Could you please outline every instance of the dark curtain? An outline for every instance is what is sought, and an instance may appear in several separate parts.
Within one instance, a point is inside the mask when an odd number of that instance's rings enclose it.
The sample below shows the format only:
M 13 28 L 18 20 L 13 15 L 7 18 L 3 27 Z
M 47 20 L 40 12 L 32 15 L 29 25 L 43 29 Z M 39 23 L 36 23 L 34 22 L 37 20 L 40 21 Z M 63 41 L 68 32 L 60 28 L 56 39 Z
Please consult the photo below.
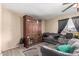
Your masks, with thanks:
M 58 33 L 61 33 L 63 29 L 64 29 L 67 24 L 69 18 L 65 19 L 63 19 L 58 21 Z
M 77 17 L 73 17 L 72 19 L 74 24 L 77 31 L 79 32 L 79 16 Z

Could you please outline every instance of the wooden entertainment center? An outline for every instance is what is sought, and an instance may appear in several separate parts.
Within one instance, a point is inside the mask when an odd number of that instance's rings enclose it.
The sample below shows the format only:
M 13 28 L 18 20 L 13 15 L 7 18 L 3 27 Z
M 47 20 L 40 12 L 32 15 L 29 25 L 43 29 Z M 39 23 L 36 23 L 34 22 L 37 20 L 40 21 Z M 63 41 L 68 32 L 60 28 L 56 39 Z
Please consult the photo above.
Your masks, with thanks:
M 33 17 L 26 15 L 24 15 L 23 18 L 23 33 L 24 43 L 24 47 L 28 48 L 30 46 L 37 43 L 41 42 L 42 40 L 41 35 L 42 37 L 41 28 L 41 20 L 39 20 Z

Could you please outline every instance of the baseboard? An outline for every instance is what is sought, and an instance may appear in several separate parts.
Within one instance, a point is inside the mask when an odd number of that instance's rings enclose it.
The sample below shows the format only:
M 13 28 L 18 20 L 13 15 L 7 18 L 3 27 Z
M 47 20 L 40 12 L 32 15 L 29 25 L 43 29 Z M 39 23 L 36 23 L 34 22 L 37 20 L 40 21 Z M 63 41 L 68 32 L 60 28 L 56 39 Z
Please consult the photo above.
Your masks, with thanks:
M 14 46 L 16 47 L 7 48 L 6 50 L 2 50 L 2 52 L 8 51 L 9 50 L 14 49 L 20 46 L 18 45 Z

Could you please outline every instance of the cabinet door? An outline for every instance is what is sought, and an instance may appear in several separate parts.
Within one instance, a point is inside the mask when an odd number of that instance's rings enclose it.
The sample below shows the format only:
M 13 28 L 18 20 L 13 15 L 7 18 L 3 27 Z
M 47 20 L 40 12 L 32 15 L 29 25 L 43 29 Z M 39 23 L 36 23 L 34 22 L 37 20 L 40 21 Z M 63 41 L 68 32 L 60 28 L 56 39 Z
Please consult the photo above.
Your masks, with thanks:
M 41 30 L 41 22 L 37 22 L 36 20 L 33 24 L 33 36 L 34 42 L 38 42 L 42 40 L 40 38 Z

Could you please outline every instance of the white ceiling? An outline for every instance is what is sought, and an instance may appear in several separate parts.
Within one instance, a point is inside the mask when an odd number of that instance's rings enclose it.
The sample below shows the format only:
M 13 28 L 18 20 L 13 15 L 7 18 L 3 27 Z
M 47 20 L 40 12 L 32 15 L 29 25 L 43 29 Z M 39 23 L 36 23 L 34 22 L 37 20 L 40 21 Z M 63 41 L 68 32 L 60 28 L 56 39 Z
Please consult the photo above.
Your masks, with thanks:
M 25 14 L 29 15 L 42 19 L 50 19 L 57 16 L 67 14 L 76 13 L 76 8 L 73 7 L 69 9 L 63 13 L 62 10 L 66 8 L 68 5 L 64 5 L 63 7 L 62 3 L 4 3 L 3 6 L 11 10 L 20 14 L 25 15 Z

